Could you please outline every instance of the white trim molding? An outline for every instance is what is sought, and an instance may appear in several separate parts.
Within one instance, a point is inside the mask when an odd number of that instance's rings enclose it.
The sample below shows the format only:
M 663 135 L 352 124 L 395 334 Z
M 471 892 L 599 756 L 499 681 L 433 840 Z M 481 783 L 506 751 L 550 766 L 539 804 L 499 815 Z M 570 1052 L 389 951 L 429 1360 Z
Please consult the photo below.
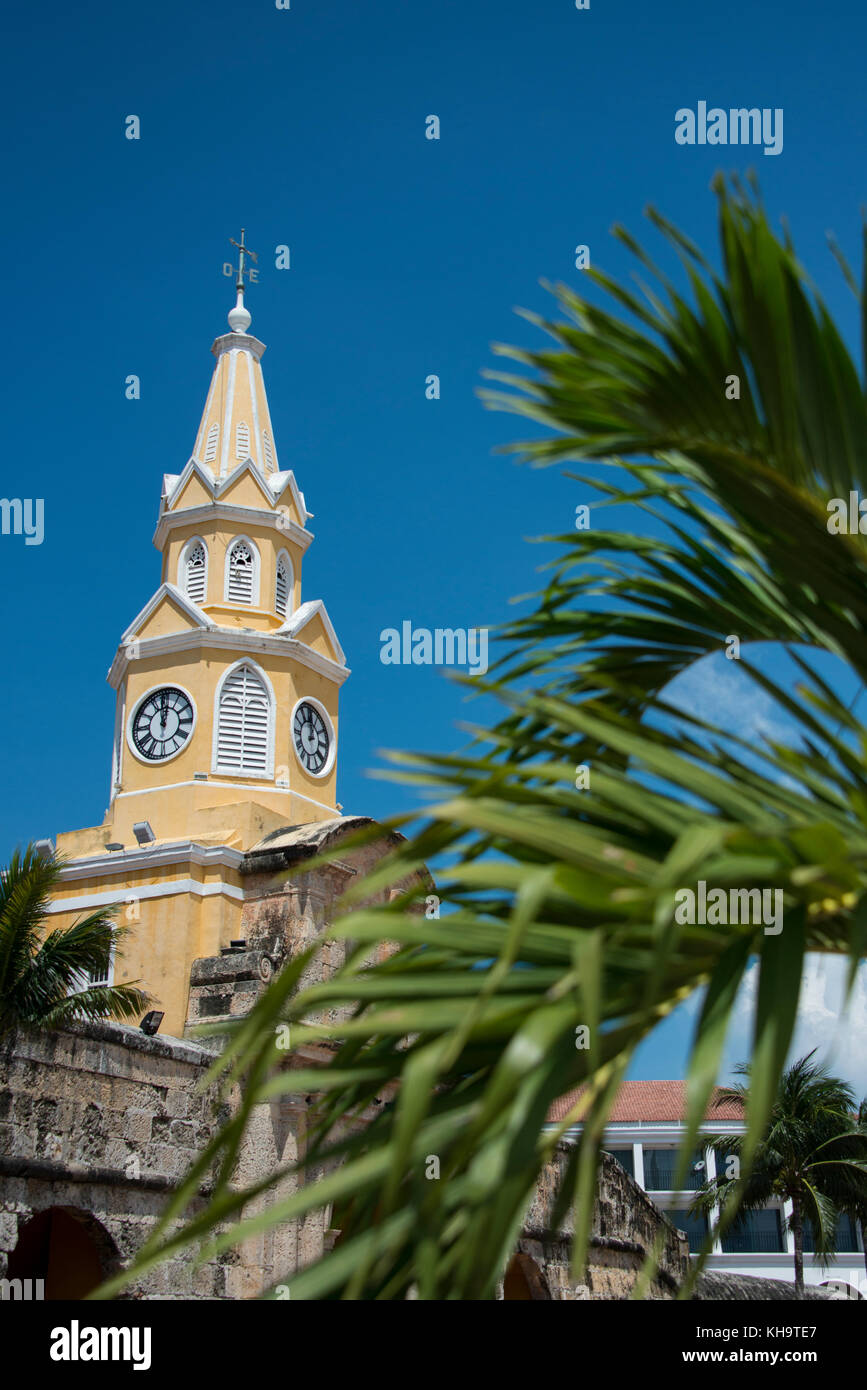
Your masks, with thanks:
M 350 669 L 317 652 L 281 629 L 271 634 L 249 630 L 222 628 L 208 622 L 204 614 L 198 611 L 199 627 L 146 639 L 124 638 L 106 678 L 115 690 L 124 677 L 131 660 L 171 655 L 209 648 L 239 653 L 289 657 L 339 686 L 349 677 Z M 133 623 L 127 634 L 133 634 L 135 627 Z M 170 585 L 164 585 L 162 589 L 175 589 Z
M 178 586 L 166 580 L 158 589 L 121 636 L 121 647 L 132 642 L 138 642 L 136 635 L 138 628 L 143 625 L 156 609 L 163 598 L 168 597 L 178 604 L 182 611 L 193 620 L 198 627 L 207 628 L 213 626 L 202 609 L 187 597 Z
M 285 634 L 291 637 L 296 637 L 317 614 L 321 617 L 324 627 L 337 655 L 337 659 L 341 666 L 345 666 L 345 654 L 326 609 L 324 602 L 320 599 L 306 601 L 291 615 L 278 631 L 277 635 Z
M 239 869 L 245 857 L 243 852 L 226 845 L 207 846 L 191 841 L 178 841 L 119 851 L 110 851 L 78 857 L 65 863 L 58 875 L 59 882 L 111 876 L 130 871 L 150 870 L 179 863 L 195 864 L 199 867 Z
M 137 887 L 125 886 L 95 894 L 89 894 L 78 897 L 57 898 L 51 901 L 45 910 L 48 914 L 97 908 L 112 904 L 153 899 L 184 894 L 189 894 L 201 897 L 224 896 L 239 902 L 245 901 L 244 889 L 221 882 L 206 884 L 190 878 L 169 881 L 163 884 Z
M 208 787 L 229 788 L 252 792 L 258 792 L 259 788 L 246 782 L 237 782 L 222 780 L 210 776 L 205 780 L 191 780 L 125 792 L 121 791 L 116 794 L 116 799 L 141 796 L 184 787 Z M 320 809 L 328 811 L 333 817 L 341 817 L 341 813 L 332 805 L 322 803 L 292 788 L 278 785 L 267 788 L 268 795 L 294 796 Z M 258 779 L 249 779 L 254 782 Z
M 256 524 L 270 527 L 280 532 L 303 553 L 315 539 L 314 535 L 284 513 L 268 508 L 252 508 L 233 503 L 210 502 L 176 512 L 166 513 L 161 517 L 153 537 L 153 545 L 161 551 L 171 530 L 181 526 L 195 525 L 199 527 L 209 522 L 215 522 L 222 526 L 227 522 L 232 522 L 244 527 Z
M 265 516 L 284 530 L 293 525 L 301 535 L 312 537 L 305 529 L 306 521 L 313 516 L 307 507 L 292 470 L 276 471 L 270 474 L 252 458 L 241 461 L 224 476 L 218 476 L 210 466 L 194 457 L 189 460 L 180 474 L 165 474 L 160 515 L 153 543 L 160 549 L 164 538 L 163 528 L 166 523 L 187 524 L 197 512 L 210 505 L 218 505 L 223 515 L 228 507 L 236 505 L 219 501 L 245 473 L 249 473 L 261 494 L 266 507 Z M 192 476 L 197 476 L 206 491 L 211 494 L 214 502 L 174 510 L 174 505 Z M 287 519 L 284 511 L 275 511 L 288 489 L 300 519 L 300 525 Z M 260 509 L 238 508 L 249 513 Z

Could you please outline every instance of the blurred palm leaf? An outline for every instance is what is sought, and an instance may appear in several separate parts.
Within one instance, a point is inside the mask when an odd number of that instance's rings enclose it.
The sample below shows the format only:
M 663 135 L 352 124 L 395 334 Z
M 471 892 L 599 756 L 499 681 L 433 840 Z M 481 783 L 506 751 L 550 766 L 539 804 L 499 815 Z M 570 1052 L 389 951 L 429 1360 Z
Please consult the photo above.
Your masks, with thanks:
M 867 732 L 839 690 L 867 677 L 867 550 L 861 537 L 828 534 L 826 503 L 867 479 L 864 389 L 842 339 L 787 243 L 775 237 L 756 198 L 718 184 L 723 271 L 719 274 L 658 214 L 651 218 L 682 259 L 693 296 L 689 304 L 622 232 L 656 285 L 645 302 L 602 274 L 591 276 L 620 314 L 560 286 L 552 351 L 501 350 L 524 369 L 486 398 L 558 433 L 519 447 L 536 464 L 577 457 L 618 468 L 610 483 L 587 479 L 609 506 L 628 505 L 652 534 L 596 528 L 559 537 L 563 551 L 531 613 L 506 630 L 503 658 L 485 687 L 504 703 L 503 719 L 455 757 L 395 757 L 395 774 L 431 791 L 435 803 L 417 817 L 394 820 L 412 833 L 351 895 L 335 933 L 353 943 L 345 965 L 331 980 L 297 992 L 302 961 L 282 973 L 236 1034 L 215 1070 L 242 1082 L 244 1108 L 189 1173 L 135 1267 L 141 1271 L 181 1244 L 222 1250 L 256 1229 L 332 1203 L 339 1246 L 291 1281 L 292 1298 L 491 1298 L 542 1165 L 569 1124 L 584 1121 L 560 1203 L 575 1201 L 575 1281 L 584 1263 L 599 1146 L 615 1091 L 636 1045 L 695 988 L 706 987 L 689 1066 L 684 1170 L 715 1081 L 736 992 L 752 960 L 760 972 L 744 1166 L 748 1169 L 763 1134 L 790 1043 L 805 951 L 848 953 L 854 966 L 867 944 Z M 321 1092 L 304 1168 L 321 1164 L 327 1175 L 245 1219 L 252 1192 L 230 1182 L 247 1115 L 258 1101 L 305 1086 Z M 701 657 L 721 652 L 733 634 L 746 649 L 736 669 L 750 689 L 773 701 L 787 734 L 763 740 L 682 712 L 665 687 Z M 761 924 L 683 925 L 674 920 L 675 891 L 702 879 L 714 887 L 780 888 L 786 907 L 782 934 L 766 935 Z M 755 642 L 784 643 L 800 673 L 799 686 L 767 677 L 748 652 Z M 209 1208 L 174 1229 L 215 1161 L 221 1166 Z M 436 871 L 442 916 L 421 915 L 430 887 L 409 877 L 427 862 Z M 553 1100 L 582 1085 L 581 1099 L 558 1127 L 544 1126 Z M 297 1049 L 313 1040 L 334 1051 L 324 1071 L 302 1065 Z M 406 889 L 387 909 L 363 905 L 382 886 Z M 292 1022 L 292 1063 L 276 1046 L 276 1024 Z M 346 1127 L 378 1098 L 387 1101 L 363 1128 Z M 373 946 L 395 942 L 395 954 L 371 965 Z M 576 790 L 576 766 L 591 768 L 590 789 Z M 740 376 L 740 400 L 725 397 L 730 375 Z M 575 1046 L 579 1026 L 589 1026 L 590 1048 Z

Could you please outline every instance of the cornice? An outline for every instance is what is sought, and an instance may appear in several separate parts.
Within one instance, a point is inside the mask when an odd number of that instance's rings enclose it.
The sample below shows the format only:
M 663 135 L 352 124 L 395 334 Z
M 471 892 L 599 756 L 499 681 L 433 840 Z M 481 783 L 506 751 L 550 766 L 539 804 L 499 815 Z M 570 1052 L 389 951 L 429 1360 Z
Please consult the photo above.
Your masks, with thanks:
M 153 545 L 161 551 L 170 531 L 180 526 L 192 525 L 198 527 L 202 521 L 233 521 L 244 527 L 252 523 L 270 526 L 297 546 L 303 554 L 315 538 L 313 534 L 284 514 L 264 508 L 252 508 L 235 504 L 216 501 L 172 512 L 165 512 L 161 515 L 153 537 Z
M 213 648 L 243 655 L 264 654 L 288 657 L 316 672 L 339 687 L 350 674 L 349 668 L 321 654 L 294 638 L 244 630 L 209 627 L 192 629 L 150 638 L 134 638 L 119 647 L 107 677 L 109 684 L 116 690 L 124 678 L 131 661 L 157 656 L 165 656 L 196 649 Z
M 59 872 L 59 881 L 64 882 L 105 877 L 142 869 L 148 870 L 179 864 L 193 864 L 205 868 L 224 867 L 238 871 L 244 859 L 244 853 L 228 846 L 205 846 L 189 840 L 146 847 L 139 847 L 84 856 L 68 861 Z

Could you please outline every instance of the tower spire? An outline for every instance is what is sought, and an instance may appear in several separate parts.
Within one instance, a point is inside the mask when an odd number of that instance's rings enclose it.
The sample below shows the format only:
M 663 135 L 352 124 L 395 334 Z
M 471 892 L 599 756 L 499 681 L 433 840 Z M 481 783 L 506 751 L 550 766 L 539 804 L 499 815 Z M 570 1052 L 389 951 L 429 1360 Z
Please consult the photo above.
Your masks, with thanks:
M 251 269 L 245 269 L 245 256 L 249 256 L 253 261 L 257 261 L 257 254 L 245 245 L 245 229 L 241 228 L 241 242 L 230 237 L 230 243 L 238 249 L 238 265 L 236 285 L 236 303 L 233 309 L 228 313 L 228 321 L 232 332 L 247 333 L 251 323 L 251 316 L 244 303 L 244 294 L 245 290 L 244 277 L 246 273 L 252 281 L 257 277 L 258 271 Z
M 248 259 L 255 262 L 258 256 L 247 245 L 242 227 L 240 241 L 228 238 L 238 253 L 237 265 L 224 264 L 224 274 L 235 278 L 236 303 L 227 316 L 231 332 L 220 335 L 213 344 L 212 351 L 217 360 L 192 456 L 210 468 L 217 479 L 224 480 L 241 464 L 250 459 L 266 477 L 280 472 L 260 360 L 266 345 L 250 334 L 251 316 L 243 301 L 247 284 L 258 282 L 258 270 L 247 265 Z

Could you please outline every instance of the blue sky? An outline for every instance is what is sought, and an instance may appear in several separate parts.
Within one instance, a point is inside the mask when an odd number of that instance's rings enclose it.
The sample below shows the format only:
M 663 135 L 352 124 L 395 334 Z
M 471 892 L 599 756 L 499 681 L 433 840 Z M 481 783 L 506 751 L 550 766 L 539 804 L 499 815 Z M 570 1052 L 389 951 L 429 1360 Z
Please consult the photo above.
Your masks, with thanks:
M 292 467 L 314 515 L 315 542 L 305 561 L 305 598 L 324 598 L 354 671 L 341 696 L 340 798 L 347 811 L 383 815 L 408 804 L 406 793 L 366 777 L 381 747 L 448 749 L 461 739 L 454 724 L 469 713 L 460 693 L 435 668 L 382 666 L 378 633 L 407 619 L 427 627 L 495 624 L 509 617 L 509 597 L 532 590 L 543 553 L 525 537 L 568 530 L 580 495 L 556 470 L 524 470 L 493 450 L 523 432 L 514 418 L 485 411 L 475 396 L 494 341 L 541 342 L 513 308 L 548 309 L 539 279 L 576 281 L 574 246 L 589 244 L 592 262 L 621 277 L 632 264 L 608 232 L 616 221 L 650 239 L 641 211 L 651 201 L 710 252 L 715 248 L 715 203 L 707 188 L 715 169 L 757 168 L 771 215 L 788 215 L 799 252 L 854 344 L 855 307 L 824 244 L 828 228 L 856 262 L 863 179 L 865 17 L 851 4 L 740 0 L 723 7 L 596 0 L 583 12 L 569 0 L 445 0 L 426 6 L 399 0 L 294 0 L 288 12 L 266 0 L 18 8 L 7 16 L 1 87 L 5 133 L 3 245 L 6 397 L 3 496 L 45 498 L 45 543 L 0 536 L 1 592 L 9 675 L 0 687 L 4 741 L 3 852 L 27 839 L 101 821 L 108 793 L 114 697 L 104 679 L 121 633 L 159 583 L 159 556 L 151 545 L 163 472 L 178 472 L 190 454 L 231 292 L 220 268 L 241 225 L 260 256 L 261 280 L 249 297 L 254 332 L 269 345 L 263 362 L 282 465 Z M 784 151 L 676 145 L 674 111 L 698 104 L 784 108 Z M 649 1052 L 646 1075 L 674 1074 L 684 1026 Z M 292 270 L 274 268 L 274 247 L 291 245 Z M 427 374 L 441 376 L 441 400 L 425 400 Z M 124 379 L 141 376 L 141 400 L 125 400 Z M 123 138 L 128 114 L 141 117 L 141 140 Z M 441 140 L 423 138 L 428 114 L 440 116 Z

